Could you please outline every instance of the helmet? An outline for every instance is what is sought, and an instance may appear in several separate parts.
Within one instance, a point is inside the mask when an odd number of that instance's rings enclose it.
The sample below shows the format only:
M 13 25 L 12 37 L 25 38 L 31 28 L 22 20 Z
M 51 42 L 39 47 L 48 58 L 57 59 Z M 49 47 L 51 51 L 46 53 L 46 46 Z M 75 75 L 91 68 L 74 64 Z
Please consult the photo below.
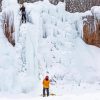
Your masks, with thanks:
M 45 79 L 48 80 L 49 78 L 49 76 L 46 76 Z

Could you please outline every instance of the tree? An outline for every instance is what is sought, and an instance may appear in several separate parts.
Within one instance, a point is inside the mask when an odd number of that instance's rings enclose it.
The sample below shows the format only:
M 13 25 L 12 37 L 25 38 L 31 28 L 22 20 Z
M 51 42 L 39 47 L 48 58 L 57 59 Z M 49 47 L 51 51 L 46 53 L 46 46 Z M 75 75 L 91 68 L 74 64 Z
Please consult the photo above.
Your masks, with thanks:
M 72 12 L 83 12 L 91 9 L 91 7 L 96 6 L 100 6 L 100 0 L 65 0 L 66 5 L 65 8 L 67 11 Z

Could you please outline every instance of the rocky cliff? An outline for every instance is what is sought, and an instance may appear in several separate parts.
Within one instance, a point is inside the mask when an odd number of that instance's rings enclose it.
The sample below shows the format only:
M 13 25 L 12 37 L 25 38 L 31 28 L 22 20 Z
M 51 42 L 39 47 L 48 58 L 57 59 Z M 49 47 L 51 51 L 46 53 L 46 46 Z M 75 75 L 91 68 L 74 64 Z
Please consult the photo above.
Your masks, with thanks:
M 83 39 L 87 44 L 94 45 L 100 47 L 100 20 L 94 17 L 96 16 L 92 15 L 91 16 L 87 16 L 83 17 Z M 93 2 L 96 0 L 92 1 L 94 0 L 91 0 L 91 3 L 90 2 L 88 3 L 92 5 L 85 6 L 87 5 L 85 5 L 86 1 L 85 3 L 84 1 L 82 6 L 80 5 L 79 7 L 77 5 L 77 3 L 79 6 L 80 2 L 78 4 L 78 1 L 77 2 L 72 0 L 74 2 L 69 1 L 71 2 L 67 2 L 65 3 L 69 5 L 65 7 L 67 7 L 66 11 L 67 10 L 71 12 L 78 11 L 85 11 L 87 8 L 87 10 L 93 5 L 99 5 L 100 0 L 98 0 L 95 2 Z M 5 27 L 4 26 L 5 34 L 7 37 L 9 42 L 11 42 L 14 46 L 15 44 L 13 40 L 12 35 L 12 34 L 14 31 L 14 27 L 12 27 L 12 25 L 10 30 L 8 30 L 9 28 L 9 24 L 5 23 L 4 21 Z M 17 1 L 21 3 L 26 1 L 27 2 L 34 2 L 39 0 L 19 0 Z M 51 0 L 50 1 L 51 3 L 55 3 L 55 1 L 55 0 Z M 9 18 L 4 19 L 7 20 L 6 22 L 8 21 L 9 23 L 8 19 L 9 21 Z M 85 8 L 84 9 L 80 9 L 80 7 L 81 7 Z M 59 0 L 56 0 L 57 2 L 59 2 Z M 76 10 L 75 6 L 76 7 L 78 7 Z M 62 1 L 64 0 L 60 0 L 61 1 Z M 1 0 L 0 3 L 1 5 Z M 68 1 L 70 0 L 66 0 Z M 71 7 L 72 5 L 73 7 Z
M 87 44 L 94 45 L 100 47 L 100 20 L 95 18 L 94 16 L 87 16 L 82 19 L 86 19 L 82 22 L 84 23 L 83 26 L 84 24 L 83 29 L 83 39 Z

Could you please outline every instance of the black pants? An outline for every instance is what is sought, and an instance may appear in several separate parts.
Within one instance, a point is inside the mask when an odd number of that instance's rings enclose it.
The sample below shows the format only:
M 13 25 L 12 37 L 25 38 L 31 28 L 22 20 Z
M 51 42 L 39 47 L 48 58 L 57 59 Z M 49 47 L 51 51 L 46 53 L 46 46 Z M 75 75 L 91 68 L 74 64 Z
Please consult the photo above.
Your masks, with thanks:
M 43 96 L 47 96 L 45 95 L 47 94 L 48 97 L 49 95 L 49 88 L 43 88 Z M 46 93 L 45 93 L 45 92 L 46 92 Z
M 22 14 L 22 24 L 25 19 L 25 24 L 26 22 L 26 14 Z

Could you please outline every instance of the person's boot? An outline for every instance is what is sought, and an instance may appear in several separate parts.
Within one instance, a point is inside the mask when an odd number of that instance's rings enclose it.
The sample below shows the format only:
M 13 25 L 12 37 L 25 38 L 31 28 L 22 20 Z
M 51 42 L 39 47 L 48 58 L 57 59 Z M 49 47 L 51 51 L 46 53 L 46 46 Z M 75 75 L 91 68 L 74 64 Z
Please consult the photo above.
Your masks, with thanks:
M 45 97 L 45 95 L 42 96 Z

